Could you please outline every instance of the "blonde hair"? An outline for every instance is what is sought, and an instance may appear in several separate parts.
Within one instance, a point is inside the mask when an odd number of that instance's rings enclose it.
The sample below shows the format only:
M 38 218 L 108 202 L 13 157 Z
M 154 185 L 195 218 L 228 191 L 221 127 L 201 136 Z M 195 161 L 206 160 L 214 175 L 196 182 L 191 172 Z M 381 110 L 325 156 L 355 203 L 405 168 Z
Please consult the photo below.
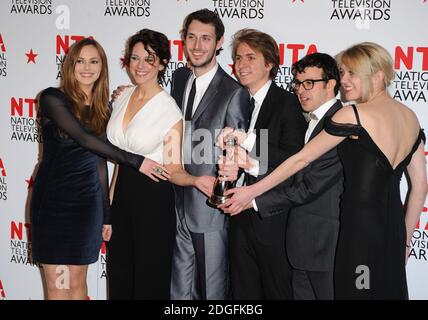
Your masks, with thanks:
M 381 71 L 384 75 L 384 90 L 388 87 L 395 76 L 393 65 L 393 60 L 390 54 L 384 47 L 372 42 L 363 42 L 350 47 L 347 49 L 341 52 L 335 57 L 339 65 L 344 64 L 358 76 L 362 79 L 362 93 L 361 102 L 367 102 L 374 91 L 372 80 L 373 75 L 379 71 Z
M 108 106 L 109 92 L 108 71 L 108 67 L 106 55 L 103 49 L 99 43 L 93 39 L 89 38 L 85 38 L 77 42 L 71 46 L 64 60 L 62 67 L 62 71 L 63 75 L 62 82 L 60 87 L 71 101 L 73 109 L 71 110 L 82 125 L 88 125 L 97 134 L 101 136 L 105 134 L 107 123 L 109 119 L 110 113 Z M 82 48 L 89 45 L 94 46 L 97 50 L 101 59 L 101 70 L 100 75 L 94 84 L 92 90 L 91 113 L 85 112 L 85 107 L 86 95 L 80 87 L 78 82 L 74 74 L 75 66 L 80 54 Z

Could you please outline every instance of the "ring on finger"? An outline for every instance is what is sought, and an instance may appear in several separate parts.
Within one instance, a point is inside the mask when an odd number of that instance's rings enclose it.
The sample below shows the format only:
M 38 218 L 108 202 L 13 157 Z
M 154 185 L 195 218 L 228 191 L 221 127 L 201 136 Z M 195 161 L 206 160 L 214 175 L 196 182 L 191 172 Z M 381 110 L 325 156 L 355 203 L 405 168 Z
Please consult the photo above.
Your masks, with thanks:
M 158 174 L 161 175 L 162 175 L 164 171 L 163 170 L 163 169 L 159 167 L 155 167 L 153 171 L 153 172 Z

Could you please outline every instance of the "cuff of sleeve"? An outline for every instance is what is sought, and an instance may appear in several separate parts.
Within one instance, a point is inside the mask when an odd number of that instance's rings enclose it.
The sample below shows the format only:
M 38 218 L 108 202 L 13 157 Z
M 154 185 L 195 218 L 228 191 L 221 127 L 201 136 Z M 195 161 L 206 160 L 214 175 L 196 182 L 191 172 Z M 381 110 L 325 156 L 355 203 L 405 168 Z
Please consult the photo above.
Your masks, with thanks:
M 256 203 L 255 199 L 252 200 L 253 209 L 257 212 L 259 211 Z
M 245 171 L 246 172 L 249 174 L 254 177 L 258 177 L 259 174 L 260 164 L 258 160 L 252 159 L 250 157 L 250 160 L 251 168 L 247 170 L 246 168 Z
M 240 144 L 242 148 L 249 152 L 253 149 L 256 139 L 257 136 L 256 135 L 253 131 L 249 131 L 248 134 L 247 138 Z

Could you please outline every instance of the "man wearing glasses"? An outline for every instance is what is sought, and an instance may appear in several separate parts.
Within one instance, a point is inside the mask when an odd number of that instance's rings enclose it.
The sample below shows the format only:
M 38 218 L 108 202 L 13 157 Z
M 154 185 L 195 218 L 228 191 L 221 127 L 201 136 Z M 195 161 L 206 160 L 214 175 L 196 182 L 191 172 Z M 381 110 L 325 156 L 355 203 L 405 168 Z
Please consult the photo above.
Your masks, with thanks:
M 316 299 L 329 300 L 334 298 L 333 272 L 335 251 L 339 228 L 340 196 L 343 190 L 343 178 L 342 167 L 335 147 L 297 173 L 291 186 L 281 185 L 254 199 L 259 213 L 263 217 L 268 217 L 289 211 L 289 215 L 286 230 L 286 252 L 292 268 L 292 282 L 293 298 L 299 300 L 312 300 Z M 293 82 L 292 86 L 304 110 L 308 113 L 310 120 L 305 136 L 305 144 L 323 130 L 324 119 L 332 115 L 343 105 L 335 98 L 339 90 L 340 82 L 339 70 L 334 59 L 329 54 L 315 53 L 305 57 L 292 65 Z M 230 169 L 221 164 L 219 172 Z
M 287 255 L 292 266 L 292 282 L 294 299 L 303 299 L 308 300 L 317 299 L 328 300 L 334 298 L 333 273 L 335 250 L 339 228 L 340 196 L 343 190 L 343 177 L 342 166 L 338 157 L 337 148 L 333 149 L 316 160 L 295 175 L 292 187 L 285 189 L 275 188 L 255 199 L 261 216 L 266 217 L 276 214 L 278 210 L 290 208 L 286 237 Z M 310 120 L 305 136 L 305 144 L 322 131 L 325 118 L 334 114 L 341 106 L 341 102 L 335 98 L 339 90 L 340 82 L 340 75 L 335 61 L 331 56 L 321 53 L 315 53 L 305 57 L 297 62 L 292 67 L 293 81 L 292 86 L 298 97 L 303 109 L 308 112 Z

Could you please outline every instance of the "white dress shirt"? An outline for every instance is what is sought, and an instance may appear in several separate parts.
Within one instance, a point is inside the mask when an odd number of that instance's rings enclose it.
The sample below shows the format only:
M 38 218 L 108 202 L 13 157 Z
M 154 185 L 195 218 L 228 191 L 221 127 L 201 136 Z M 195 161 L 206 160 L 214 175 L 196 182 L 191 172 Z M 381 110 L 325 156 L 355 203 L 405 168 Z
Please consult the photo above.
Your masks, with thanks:
M 270 87 L 273 80 L 268 80 L 256 93 L 253 97 L 255 101 L 254 104 L 255 104 L 254 109 L 252 113 L 250 123 L 247 138 L 239 145 L 243 148 L 249 152 L 253 149 L 256 139 L 256 134 L 253 132 L 261 107 Z M 255 177 L 257 177 L 259 173 L 259 161 L 254 159 L 253 166 L 249 169 L 244 171 Z M 237 187 L 242 186 L 244 182 L 244 174 L 242 174 L 238 180 L 236 184 Z M 255 210 L 258 211 L 254 198 L 252 203 Z
M 306 144 L 309 140 L 310 137 L 313 131 L 319 122 L 324 116 L 326 113 L 333 105 L 336 101 L 336 98 L 333 98 L 322 105 L 315 110 L 309 113 L 310 121 L 309 121 L 307 130 L 305 134 L 305 138 L 304 143 Z
M 198 106 L 208 87 L 215 75 L 218 69 L 218 63 L 213 68 L 206 73 L 198 77 L 197 78 L 194 73 L 189 78 L 186 85 L 184 106 L 183 110 L 183 114 L 186 114 L 187 105 L 187 101 L 189 96 L 193 81 L 196 77 L 196 90 L 193 106 L 192 113 L 192 117 L 195 112 Z
M 253 97 L 255 101 L 255 106 L 251 116 L 251 120 L 247 134 L 247 138 L 239 145 L 249 152 L 253 149 L 257 137 L 254 132 L 254 128 L 257 121 L 260 110 L 264 100 L 268 92 L 272 82 L 272 80 L 268 80 L 256 93 Z M 259 161 L 254 159 L 253 165 L 249 170 L 245 169 L 246 172 L 255 177 L 257 177 L 259 173 Z

